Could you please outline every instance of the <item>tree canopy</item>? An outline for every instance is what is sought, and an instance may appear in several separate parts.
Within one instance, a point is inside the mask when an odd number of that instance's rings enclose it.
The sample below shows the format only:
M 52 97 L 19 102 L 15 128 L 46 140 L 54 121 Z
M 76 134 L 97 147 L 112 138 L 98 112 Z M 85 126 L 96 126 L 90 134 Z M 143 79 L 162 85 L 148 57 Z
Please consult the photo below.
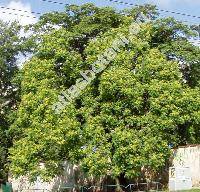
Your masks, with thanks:
M 128 178 L 138 178 L 142 176 L 142 169 L 148 169 L 155 173 L 165 165 L 170 156 L 172 147 L 194 143 L 199 143 L 200 139 L 199 125 L 200 121 L 200 100 L 199 96 L 200 70 L 199 66 L 200 56 L 200 48 L 191 44 L 188 40 L 193 34 L 189 27 L 172 18 L 158 19 L 158 14 L 155 7 L 150 5 L 140 6 L 132 9 L 119 12 L 111 8 L 98 8 L 91 4 L 86 4 L 82 6 L 67 6 L 65 12 L 56 12 L 43 15 L 38 23 L 29 27 L 34 32 L 33 36 L 28 38 L 29 51 L 33 53 L 32 58 L 26 62 L 20 72 L 21 90 L 21 95 L 15 118 L 9 130 L 13 137 L 13 145 L 10 149 L 11 172 L 17 176 L 26 175 L 33 180 L 40 176 L 44 179 L 49 179 L 62 172 L 62 162 L 67 161 L 80 165 L 84 172 L 97 178 L 108 175 L 117 178 L 121 177 Z M 51 105 L 58 101 L 64 106 L 66 98 L 60 93 L 76 83 L 77 79 L 81 78 L 81 71 L 91 70 L 91 65 L 103 55 L 105 60 L 109 58 L 105 54 L 106 49 L 112 48 L 113 41 L 122 36 L 128 38 L 128 43 L 117 51 L 116 57 L 110 61 L 106 68 L 94 78 L 91 82 L 70 104 L 66 106 L 60 114 L 56 114 Z M 136 21 L 140 20 L 140 31 L 136 34 L 132 34 L 129 29 L 131 24 Z M 140 17 L 141 12 L 152 20 L 144 22 Z M 40 164 L 44 163 L 43 169 Z

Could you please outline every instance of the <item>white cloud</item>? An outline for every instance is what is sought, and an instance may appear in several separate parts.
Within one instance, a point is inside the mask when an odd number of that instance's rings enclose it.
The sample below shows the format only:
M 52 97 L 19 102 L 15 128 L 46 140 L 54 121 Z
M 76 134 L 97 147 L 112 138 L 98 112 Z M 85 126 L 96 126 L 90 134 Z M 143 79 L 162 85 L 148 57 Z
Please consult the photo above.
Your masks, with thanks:
M 0 19 L 4 21 L 5 22 L 10 22 L 17 21 L 22 25 L 24 26 L 30 24 L 36 23 L 39 20 L 37 19 L 35 14 L 31 13 L 31 6 L 29 3 L 25 3 L 25 4 L 20 1 L 18 1 L 12 0 L 11 2 L 6 5 L 1 5 L 0 3 L 0 6 L 3 6 L 7 8 L 8 9 L 2 8 L 0 8 L 0 15 L 1 13 Z M 26 60 L 30 58 L 30 56 L 26 57 L 20 54 L 18 57 L 17 65 L 21 68 Z M 26 33 L 22 30 L 21 29 L 20 36 L 28 36 L 30 32 L 28 33 Z M 22 11 L 17 11 L 17 10 L 21 10 Z
M 191 43 L 196 46 L 200 47 L 200 41 L 198 40 L 190 40 Z
M 32 24 L 37 22 L 38 18 L 33 18 L 36 17 L 35 15 L 31 13 L 31 5 L 28 3 L 24 4 L 20 1 L 11 1 L 10 3 L 5 6 L 9 9 L 6 9 L 0 8 L 1 18 L 0 16 L 1 20 L 2 20 L 6 22 L 12 21 L 16 21 L 17 20 L 22 25 Z M 18 10 L 23 10 L 21 11 L 16 11 Z M 17 10 L 12 10 L 12 9 L 16 9 Z M 2 13 L 5 12 L 7 13 Z

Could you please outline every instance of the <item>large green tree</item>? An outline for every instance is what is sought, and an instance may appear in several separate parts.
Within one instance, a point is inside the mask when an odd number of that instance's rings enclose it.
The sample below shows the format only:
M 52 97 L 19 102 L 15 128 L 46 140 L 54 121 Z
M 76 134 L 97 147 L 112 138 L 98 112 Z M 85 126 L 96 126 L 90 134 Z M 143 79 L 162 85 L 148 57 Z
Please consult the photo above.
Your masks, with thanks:
M 84 119 L 83 130 L 86 140 L 82 151 L 83 157 L 81 164 L 86 171 L 93 175 L 103 175 L 110 174 L 117 177 L 121 175 L 132 178 L 137 177 L 141 174 L 141 169 L 145 167 L 154 171 L 158 170 L 164 165 L 170 154 L 170 148 L 182 144 L 199 142 L 199 92 L 198 88 L 191 89 L 186 83 L 179 67 L 179 63 L 167 60 L 166 56 L 157 49 L 151 48 L 152 36 L 149 31 L 151 31 L 152 24 L 141 25 L 141 30 L 137 37 L 128 35 L 128 26 L 106 33 L 95 41 L 90 43 L 86 50 L 88 63 L 93 63 L 105 50 L 111 46 L 113 39 L 122 33 L 128 37 L 130 41 L 126 48 L 121 50 L 103 73 L 96 77 L 92 84 L 80 98 L 79 105 L 79 115 Z M 138 56 L 135 61 L 136 54 Z
M 31 41 L 35 43 L 33 58 L 25 64 L 22 71 L 21 95 L 21 102 L 18 109 L 16 119 L 10 130 L 15 134 L 14 147 L 10 150 L 11 170 L 16 176 L 27 175 L 33 180 L 39 175 L 46 179 L 60 173 L 63 161 L 69 161 L 80 164 L 85 172 L 98 178 L 107 175 L 114 176 L 118 181 L 118 177 L 136 178 L 142 175 L 141 170 L 146 169 L 155 172 L 164 166 L 170 155 L 170 148 L 180 144 L 199 143 L 199 121 L 200 123 L 198 76 L 199 49 L 188 42 L 187 37 L 192 34 L 188 27 L 170 18 L 155 21 L 157 14 L 154 6 L 148 5 L 120 13 L 110 8 L 98 8 L 90 4 L 81 6 L 68 6 L 65 13 L 51 13 L 43 16 L 39 22 L 30 28 L 36 32 Z M 68 105 L 62 110 L 61 114 L 56 114 L 51 106 L 60 99 L 60 105 L 65 105 L 65 98 L 58 96 L 61 92 L 75 84 L 77 79 L 81 78 L 80 71 L 92 69 L 92 64 L 112 46 L 114 40 L 119 39 L 123 36 L 128 39 L 127 45 L 119 48 L 116 56 L 110 62 L 106 69 L 97 75 L 93 81 Z M 129 29 L 132 22 L 140 18 L 141 11 L 150 18 L 151 22 L 140 24 L 140 32 L 136 35 L 130 33 Z M 186 64 L 190 65 L 189 69 L 182 68 Z M 45 167 L 41 168 L 40 163 L 44 163 Z

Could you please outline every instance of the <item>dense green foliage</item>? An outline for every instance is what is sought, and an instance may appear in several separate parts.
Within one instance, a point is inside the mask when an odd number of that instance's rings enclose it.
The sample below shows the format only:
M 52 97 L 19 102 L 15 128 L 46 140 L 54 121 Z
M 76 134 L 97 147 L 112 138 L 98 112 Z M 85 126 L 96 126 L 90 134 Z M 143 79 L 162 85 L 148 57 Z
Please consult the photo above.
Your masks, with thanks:
M 62 171 L 62 165 L 65 160 L 80 164 L 84 172 L 97 178 L 107 175 L 117 178 L 121 177 L 132 178 L 142 177 L 142 170 L 147 169 L 153 172 L 159 171 L 166 163 L 171 153 L 171 147 L 193 143 L 200 143 L 199 125 L 200 121 L 200 100 L 199 96 L 200 70 L 199 66 L 200 56 L 200 50 L 187 41 L 187 37 L 193 35 L 188 27 L 170 18 L 158 20 L 155 7 L 149 5 L 137 7 L 131 10 L 125 11 L 119 13 L 111 8 L 100 8 L 87 4 L 80 7 L 76 6 L 68 6 L 63 13 L 50 13 L 42 16 L 39 22 L 30 28 L 35 33 L 25 44 L 33 55 L 31 59 L 25 63 L 20 73 L 21 87 L 21 99 L 14 122 L 10 128 L 13 138 L 14 145 L 10 150 L 11 170 L 16 176 L 27 175 L 33 180 L 40 176 L 45 179 L 49 179 Z M 80 71 L 91 70 L 91 65 L 111 47 L 114 40 L 119 39 L 122 35 L 129 40 L 128 44 L 117 51 L 116 57 L 112 60 L 104 71 L 98 74 L 90 84 L 59 115 L 52 109 L 52 105 L 60 99 L 62 106 L 65 102 L 62 97 L 58 97 L 61 93 L 76 83 L 77 79 L 81 78 Z M 146 23 L 141 23 L 139 33 L 135 35 L 130 33 L 129 28 L 132 22 L 140 18 L 140 12 L 149 17 L 153 21 Z M 44 168 L 40 164 L 44 162 Z
M 16 107 L 16 101 L 18 100 L 19 96 L 17 92 L 18 88 L 13 81 L 13 79 L 18 70 L 16 63 L 17 59 L 16 58 L 21 48 L 20 48 L 19 44 L 20 40 L 19 35 L 20 27 L 15 23 L 9 24 L 0 22 L 0 179 L 6 179 L 7 175 L 7 170 L 6 166 L 8 153 L 8 149 L 11 145 L 11 139 L 8 130 L 11 123 L 11 119 L 9 117 L 13 112 Z

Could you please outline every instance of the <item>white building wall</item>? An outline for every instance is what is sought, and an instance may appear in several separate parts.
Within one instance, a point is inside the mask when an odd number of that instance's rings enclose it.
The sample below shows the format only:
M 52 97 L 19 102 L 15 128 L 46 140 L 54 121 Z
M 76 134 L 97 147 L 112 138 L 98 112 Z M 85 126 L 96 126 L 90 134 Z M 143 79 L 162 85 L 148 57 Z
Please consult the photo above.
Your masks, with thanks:
M 200 145 L 190 145 L 192 146 L 180 147 L 178 149 L 174 150 L 174 154 L 173 165 L 175 167 L 189 167 L 190 169 L 191 174 L 192 178 L 192 182 L 193 186 L 198 187 L 200 187 Z
M 17 179 L 11 178 L 8 181 L 12 183 L 13 191 L 16 192 L 30 192 L 34 191 L 43 192 L 52 191 L 56 191 L 61 187 L 66 186 L 64 185 L 73 186 L 75 183 L 75 177 L 77 169 L 77 166 L 65 163 L 65 168 L 62 176 L 56 177 L 49 182 L 42 182 L 42 181 L 39 177 L 34 183 L 30 183 L 26 177 L 24 176 L 21 177 Z

